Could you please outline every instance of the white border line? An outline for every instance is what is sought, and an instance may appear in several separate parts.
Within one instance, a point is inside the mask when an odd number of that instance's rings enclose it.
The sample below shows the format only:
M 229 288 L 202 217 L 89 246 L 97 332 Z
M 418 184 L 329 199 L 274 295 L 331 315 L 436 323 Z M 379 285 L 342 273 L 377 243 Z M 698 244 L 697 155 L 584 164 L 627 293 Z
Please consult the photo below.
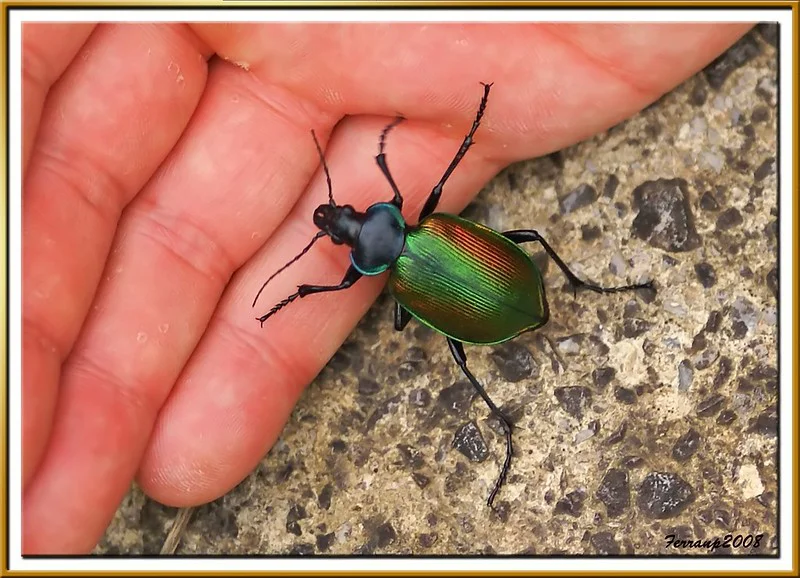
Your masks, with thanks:
M 9 409 L 10 503 L 10 534 L 9 566 L 11 570 L 40 571 L 137 571 L 174 570 L 229 571 L 234 570 L 267 571 L 508 571 L 652 571 L 655 565 L 662 571 L 784 571 L 791 570 L 793 537 L 792 518 L 792 422 L 792 321 L 794 313 L 792 299 L 792 215 L 794 211 L 792 160 L 792 103 L 796 97 L 792 93 L 792 12 L 786 9 L 740 10 L 532 10 L 504 9 L 496 10 L 364 9 L 354 10 L 252 9 L 244 10 L 123 10 L 31 10 L 19 8 L 9 9 L 10 172 L 9 211 L 10 236 L 9 243 L 9 347 L 10 405 Z M 782 371 L 781 377 L 780 468 L 781 521 L 779 534 L 781 559 L 694 557 L 647 559 L 471 558 L 414 559 L 410 558 L 338 558 L 278 559 L 274 558 L 204 559 L 135 559 L 82 558 L 22 559 L 20 553 L 21 402 L 20 398 L 21 368 L 21 173 L 21 23 L 40 21 L 118 21 L 141 22 L 210 21 L 259 21 L 353 22 L 389 21 L 469 21 L 473 22 L 536 21 L 584 21 L 607 22 L 630 21 L 708 22 L 777 21 L 780 25 L 780 156 L 780 233 L 781 307 L 780 324 Z

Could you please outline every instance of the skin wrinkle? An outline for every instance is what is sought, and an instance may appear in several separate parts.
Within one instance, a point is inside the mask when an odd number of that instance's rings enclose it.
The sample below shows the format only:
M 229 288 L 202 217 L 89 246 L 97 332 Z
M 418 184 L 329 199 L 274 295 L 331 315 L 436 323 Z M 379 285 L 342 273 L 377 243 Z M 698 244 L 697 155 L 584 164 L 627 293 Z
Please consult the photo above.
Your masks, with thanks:
M 52 175 L 58 180 L 90 209 L 97 214 L 101 223 L 117 221 L 127 202 L 125 198 L 129 196 L 127 188 L 118 178 L 102 168 L 104 164 L 94 161 L 91 155 L 82 153 L 78 155 L 84 164 L 82 169 L 73 165 L 62 155 L 39 145 L 37 149 L 36 168 Z M 51 187 L 58 190 L 60 195 L 62 187 Z
M 223 78 L 219 86 L 213 88 L 214 92 L 224 90 L 228 82 L 232 88 L 241 89 L 246 93 L 253 96 L 252 102 L 268 103 L 268 99 L 260 95 L 254 88 L 252 82 L 233 81 L 229 78 L 231 71 L 239 78 L 240 71 L 234 67 L 228 66 L 222 77 L 218 73 L 215 78 Z M 275 220 L 276 226 L 292 211 L 299 199 L 295 195 L 287 198 L 288 203 L 282 203 L 271 211 L 268 216 L 271 222 Z M 255 189 L 252 194 L 254 198 L 262 194 L 266 191 L 278 188 L 282 191 L 288 188 L 282 180 L 273 186 L 272 181 L 282 177 L 277 165 L 270 173 L 270 178 Z M 197 150 L 179 151 L 186 161 L 190 161 L 192 155 L 197 155 Z M 249 254 L 236 259 L 231 258 L 231 262 L 236 263 L 237 267 L 244 263 L 249 256 Z M 296 123 L 289 122 L 283 117 L 284 123 L 299 135 L 301 131 L 297 129 Z M 265 111 L 260 111 L 259 116 L 264 117 L 269 115 L 269 111 L 277 111 L 277 108 L 270 107 Z M 243 166 L 237 172 L 237 176 L 251 170 L 250 166 Z M 308 172 L 310 179 L 313 174 L 313 169 Z M 248 78 L 257 81 L 252 75 L 248 74 Z M 238 106 L 244 106 L 245 101 L 240 101 Z M 286 168 L 286 163 L 279 163 L 282 168 Z M 260 236 L 265 239 L 262 243 L 266 241 L 269 235 Z M 178 169 L 171 167 L 173 173 Z M 269 88 L 265 85 L 258 84 L 262 87 Z M 225 127 L 232 131 L 232 127 Z M 311 141 L 309 133 L 308 140 Z
M 235 86 L 241 89 L 252 98 L 253 102 L 259 103 L 265 107 L 266 111 L 271 112 L 278 118 L 282 119 L 287 125 L 294 128 L 300 132 L 309 132 L 310 128 L 306 129 L 302 126 L 305 121 L 307 127 L 332 126 L 341 118 L 337 114 L 323 109 L 311 100 L 307 98 L 301 98 L 279 83 L 265 81 L 252 69 L 244 72 L 253 82 L 241 82 L 239 74 L 234 76 L 237 81 Z M 229 61 L 219 60 L 222 65 L 241 69 Z M 275 98 L 267 98 L 270 91 L 277 93 Z M 256 86 L 265 89 L 262 91 L 255 90 Z M 302 117 L 297 116 L 298 111 L 302 113 Z
M 285 370 L 286 375 L 291 375 L 294 368 L 292 364 L 286 361 L 287 357 L 283 355 L 282 349 L 278 347 L 279 353 L 274 355 L 271 340 L 257 341 L 260 337 L 257 333 L 246 329 L 221 316 L 215 316 L 212 322 L 213 328 L 219 339 L 228 343 L 233 347 L 232 351 L 237 353 L 241 350 L 242 354 L 237 355 L 231 354 L 231 356 L 246 359 L 254 358 L 260 361 L 266 367 L 277 364 L 281 369 Z M 270 350 L 268 354 L 266 348 Z
M 256 336 L 229 323 L 225 326 L 232 331 L 228 336 L 228 343 L 232 337 L 239 348 L 243 345 L 249 350 L 262 349 L 262 353 L 258 357 L 262 362 L 272 383 L 269 396 L 262 396 L 262 401 L 268 401 L 273 411 L 277 408 L 279 412 L 284 411 L 290 411 L 302 391 L 300 388 L 284 386 L 293 383 L 304 383 L 314 378 L 319 371 L 310 370 L 311 365 L 307 364 L 297 363 L 296 351 L 291 351 L 273 340 L 268 339 L 259 344 L 254 341 Z M 279 376 L 280 386 L 275 386 L 274 376 Z M 244 412 L 233 412 L 228 415 L 244 415 Z M 264 451 L 270 449 L 265 446 Z
M 604 71 L 617 80 L 621 82 L 648 101 L 654 100 L 664 92 L 660 89 L 655 89 L 651 87 L 642 85 L 634 81 L 632 77 L 637 75 L 622 68 L 617 64 L 603 58 L 599 58 L 586 51 L 584 47 L 574 41 L 571 37 L 557 32 L 555 27 L 546 24 L 540 27 L 545 32 L 555 39 L 559 41 L 588 62 L 592 63 L 597 69 Z
M 42 55 L 40 50 L 35 43 L 28 42 L 25 46 L 25 50 L 23 50 L 21 55 L 22 61 L 22 66 L 21 70 L 24 84 L 25 79 L 33 83 L 34 87 L 39 88 L 45 95 L 52 85 L 57 79 L 60 73 L 54 71 L 49 61 Z
M 171 214 L 167 207 L 159 206 L 156 199 L 143 197 L 136 203 L 136 208 L 128 212 L 131 223 L 132 232 L 152 241 L 169 253 L 178 261 L 186 265 L 202 278 L 213 279 L 221 291 L 225 286 L 238 265 L 223 243 L 218 241 L 201 226 L 196 225 L 187 214 Z
M 64 371 L 73 374 L 73 387 L 80 387 L 85 385 L 87 376 L 111 391 L 123 401 L 124 406 L 139 414 L 154 419 L 163 401 L 156 396 L 146 396 L 141 394 L 153 391 L 139 386 L 140 379 L 128 383 L 119 375 L 114 372 L 115 368 L 108 369 L 97 363 L 95 359 L 81 352 L 77 352 L 71 356 L 69 361 L 64 367 Z
M 49 319 L 38 314 L 32 314 L 27 307 L 23 307 L 22 316 L 23 328 L 23 332 L 32 331 L 37 335 L 37 340 L 43 343 L 46 342 L 52 344 L 52 346 L 42 350 L 48 355 L 55 354 L 60 365 L 69 354 L 72 348 L 74 340 L 74 331 L 65 330 L 60 330 L 54 331 L 53 325 L 49 323 Z

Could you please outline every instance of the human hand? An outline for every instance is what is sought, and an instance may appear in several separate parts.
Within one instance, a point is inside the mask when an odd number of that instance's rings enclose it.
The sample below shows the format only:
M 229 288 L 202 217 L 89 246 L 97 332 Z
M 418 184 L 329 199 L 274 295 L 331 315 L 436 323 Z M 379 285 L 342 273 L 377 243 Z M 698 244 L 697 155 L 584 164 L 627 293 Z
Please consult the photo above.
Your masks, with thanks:
M 347 266 L 347 249 L 323 241 L 266 289 L 254 311 L 252 299 L 265 278 L 292 257 L 315 233 L 310 214 L 328 195 L 309 130 L 314 129 L 324 146 L 337 200 L 361 209 L 392 194 L 374 161 L 380 129 L 398 112 L 409 119 L 392 132 L 386 150 L 388 163 L 405 199 L 404 213 L 411 223 L 468 130 L 482 91 L 479 81 L 495 83 L 474 145 L 446 185 L 439 210 L 458 212 L 494 174 L 510 163 L 559 149 L 622 121 L 687 78 L 732 44 L 751 25 L 553 25 L 549 24 L 479 25 L 251 25 L 247 24 L 139 25 L 27 24 L 23 31 L 24 103 L 23 286 L 23 553 L 86 553 L 96 545 L 134 477 L 148 495 L 168 505 L 187 506 L 214 500 L 241 481 L 275 442 L 301 392 L 326 363 L 379 292 L 384 278 L 366 278 L 344 293 L 300 300 L 261 327 L 255 318 L 304 282 L 338 282 Z

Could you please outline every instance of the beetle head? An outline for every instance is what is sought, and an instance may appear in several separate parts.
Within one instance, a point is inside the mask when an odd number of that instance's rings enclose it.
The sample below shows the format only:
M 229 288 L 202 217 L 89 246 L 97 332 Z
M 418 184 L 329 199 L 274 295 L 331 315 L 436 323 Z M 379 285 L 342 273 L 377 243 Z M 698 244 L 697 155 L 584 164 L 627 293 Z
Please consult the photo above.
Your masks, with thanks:
M 360 232 L 364 216 L 359 213 L 350 205 L 338 206 L 329 203 L 321 205 L 314 211 L 313 218 L 314 224 L 324 233 L 330 237 L 331 241 L 335 244 L 346 244 L 350 246 L 354 245 Z

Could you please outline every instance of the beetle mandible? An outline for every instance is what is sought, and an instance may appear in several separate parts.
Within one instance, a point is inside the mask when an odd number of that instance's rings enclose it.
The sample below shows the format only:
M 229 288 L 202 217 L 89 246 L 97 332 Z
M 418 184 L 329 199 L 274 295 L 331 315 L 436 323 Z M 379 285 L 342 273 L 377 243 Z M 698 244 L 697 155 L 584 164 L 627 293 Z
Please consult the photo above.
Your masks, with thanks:
M 267 319 L 297 299 L 318 293 L 346 290 L 364 276 L 374 276 L 389 270 L 388 288 L 395 301 L 394 328 L 401 332 L 412 317 L 445 336 L 455 362 L 502 425 L 506 442 L 505 460 L 487 502 L 490 508 L 508 473 L 513 452 L 511 423 L 495 404 L 468 367 L 463 344 L 495 345 L 545 325 L 550 315 L 541 273 L 529 255 L 518 246 L 523 243 L 538 242 L 566 276 L 574 292 L 583 288 L 602 294 L 653 288 L 652 281 L 615 287 L 604 287 L 578 278 L 536 230 L 526 229 L 498 232 L 480 224 L 452 214 L 435 212 L 445 183 L 473 143 L 473 137 L 483 117 L 492 84 L 482 83 L 483 93 L 472 127 L 438 183 L 434 186 L 422 209 L 416 226 L 409 226 L 402 215 L 403 198 L 389 170 L 384 152 L 387 134 L 405 118 L 399 116 L 382 130 L 379 140 L 379 150 L 375 160 L 393 192 L 393 199 L 371 205 L 365 212 L 359 212 L 350 205 L 337 205 L 334 200 L 328 166 L 315 134 L 311 131 L 327 181 L 329 202 L 314 210 L 313 222 L 320 230 L 303 250 L 266 280 L 256 296 L 253 306 L 266 285 L 278 274 L 306 254 L 317 240 L 327 235 L 333 243 L 351 246 L 349 267 L 338 285 L 300 285 L 297 291 L 281 301 L 257 320 L 263 325 Z

